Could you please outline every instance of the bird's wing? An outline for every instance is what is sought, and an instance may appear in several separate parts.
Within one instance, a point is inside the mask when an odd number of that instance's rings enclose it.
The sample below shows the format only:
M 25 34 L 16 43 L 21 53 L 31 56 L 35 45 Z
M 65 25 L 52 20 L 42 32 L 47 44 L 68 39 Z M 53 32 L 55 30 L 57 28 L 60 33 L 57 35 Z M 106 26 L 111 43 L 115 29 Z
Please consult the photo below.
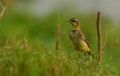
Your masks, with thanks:
M 90 49 L 90 46 L 87 39 L 81 30 L 80 31 L 80 35 L 81 35 L 83 40 L 87 43 L 87 44 Z
M 87 44 L 90 49 L 90 46 L 86 37 L 84 37 L 84 40 Z

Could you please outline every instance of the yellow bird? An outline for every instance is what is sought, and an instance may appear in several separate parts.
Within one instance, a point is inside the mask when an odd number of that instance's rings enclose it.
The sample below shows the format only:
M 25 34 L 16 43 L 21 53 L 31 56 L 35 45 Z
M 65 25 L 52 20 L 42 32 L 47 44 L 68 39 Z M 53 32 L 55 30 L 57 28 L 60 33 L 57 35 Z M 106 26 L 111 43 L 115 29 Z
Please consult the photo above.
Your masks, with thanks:
M 81 51 L 84 52 L 84 53 L 86 57 L 86 53 L 89 54 L 90 57 L 93 56 L 93 55 L 90 50 L 89 43 L 88 45 L 87 39 L 82 32 L 79 26 L 80 26 L 79 23 L 79 21 L 75 18 L 70 19 L 69 21 L 72 25 L 72 29 L 69 35 L 69 37 L 72 43 L 77 51 Z

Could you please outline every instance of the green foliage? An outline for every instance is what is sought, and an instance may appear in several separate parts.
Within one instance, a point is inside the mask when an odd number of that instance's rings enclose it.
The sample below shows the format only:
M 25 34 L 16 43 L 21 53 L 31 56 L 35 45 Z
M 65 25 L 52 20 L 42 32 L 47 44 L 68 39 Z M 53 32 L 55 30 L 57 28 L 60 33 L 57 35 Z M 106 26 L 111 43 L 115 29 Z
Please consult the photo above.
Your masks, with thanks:
M 15 40 L 11 42 L 11 40 L 9 39 L 7 39 L 4 45 L 4 47 L 1 47 L 0 52 L 0 75 L 3 76 L 99 76 L 97 75 L 104 76 L 114 76 L 118 75 L 117 70 L 117 66 L 116 66 L 113 64 L 111 64 L 112 62 L 101 64 L 101 66 L 98 65 L 96 60 L 94 58 L 91 62 L 88 58 L 86 62 L 84 59 L 84 57 L 83 56 L 80 60 L 78 57 L 78 55 L 75 50 L 70 50 L 70 53 L 64 52 L 68 50 L 62 48 L 59 50 L 58 51 L 54 50 L 48 50 L 42 46 L 35 45 L 35 44 L 29 41 L 25 38 L 24 38 L 19 40 L 13 39 Z
M 2 20 L 0 22 L 0 76 L 116 76 L 120 75 L 117 71 L 120 71 L 120 67 L 118 66 L 120 62 L 119 59 L 119 49 L 120 51 L 119 42 L 120 36 L 117 34 L 119 34 L 118 30 L 119 30 L 118 26 L 117 28 L 111 23 L 109 19 L 103 18 L 102 21 L 102 26 L 103 44 L 105 44 L 102 55 L 102 62 L 101 66 L 98 65 L 96 60 L 94 58 L 91 62 L 88 57 L 86 61 L 85 62 L 84 56 L 81 52 L 81 59 L 78 58 L 78 54 L 77 53 L 73 48 L 68 38 L 68 35 L 70 31 L 70 23 L 66 22 L 69 18 L 70 17 L 75 15 L 73 14 L 66 14 L 66 13 L 61 16 L 60 21 L 58 21 L 57 20 L 56 14 L 54 13 L 45 18 L 38 18 L 32 17 L 27 13 L 22 14 L 14 10 L 14 12 L 13 12 L 8 9 Z M 93 53 L 97 56 L 97 46 L 96 25 L 96 17 L 92 15 L 87 15 L 81 14 L 77 16 L 80 20 L 81 28 L 84 32 L 87 37 L 91 47 Z M 60 25 L 61 23 L 61 33 L 60 48 L 57 52 L 55 49 L 55 30 L 57 22 L 59 22 Z M 106 37 L 106 31 L 107 33 L 107 40 Z

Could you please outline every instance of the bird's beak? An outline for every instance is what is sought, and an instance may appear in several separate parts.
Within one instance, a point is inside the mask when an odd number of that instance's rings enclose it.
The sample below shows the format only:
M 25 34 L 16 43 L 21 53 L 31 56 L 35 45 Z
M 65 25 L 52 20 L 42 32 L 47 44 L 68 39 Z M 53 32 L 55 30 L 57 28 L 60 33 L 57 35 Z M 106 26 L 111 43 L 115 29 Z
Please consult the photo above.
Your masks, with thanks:
M 72 22 L 69 20 L 67 20 L 67 22 Z
M 68 19 L 66 22 L 70 22 Z

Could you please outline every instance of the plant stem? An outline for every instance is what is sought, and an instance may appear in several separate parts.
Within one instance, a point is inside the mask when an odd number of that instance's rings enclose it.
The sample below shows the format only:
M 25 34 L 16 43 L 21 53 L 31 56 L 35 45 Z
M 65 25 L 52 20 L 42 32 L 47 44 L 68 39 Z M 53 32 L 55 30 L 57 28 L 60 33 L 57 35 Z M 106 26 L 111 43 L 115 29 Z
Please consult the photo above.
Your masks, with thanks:
M 57 24 L 56 29 L 56 50 L 59 50 L 60 44 L 60 24 Z
M 99 10 L 97 13 L 97 23 L 96 21 L 97 25 L 97 30 L 98 42 L 98 63 L 101 64 L 102 56 L 101 58 L 102 46 L 102 42 L 101 29 L 100 20 L 100 16 L 101 14 Z

